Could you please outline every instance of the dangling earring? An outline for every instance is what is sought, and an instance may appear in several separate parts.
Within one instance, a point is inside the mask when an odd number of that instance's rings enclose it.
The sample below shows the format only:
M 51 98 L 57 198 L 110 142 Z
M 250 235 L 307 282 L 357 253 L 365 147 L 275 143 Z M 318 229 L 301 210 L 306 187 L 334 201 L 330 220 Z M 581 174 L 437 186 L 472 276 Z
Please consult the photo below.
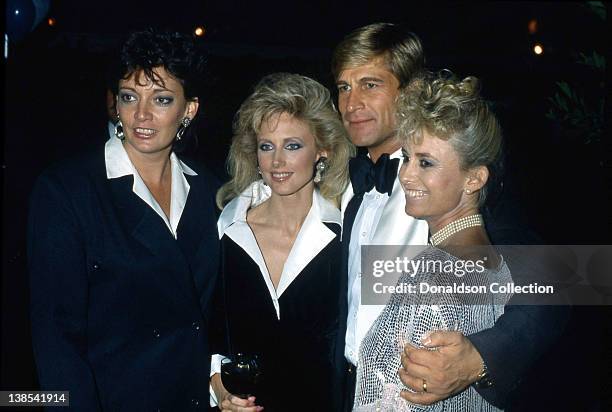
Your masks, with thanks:
M 118 120 L 116 124 L 115 123 L 114 133 L 115 137 L 121 140 L 125 140 L 125 136 L 123 126 L 121 120 Z
M 259 166 L 257 166 L 257 172 L 260 176 L 261 177 L 262 177 L 262 173 Z
M 187 117 L 186 117 L 182 119 L 182 120 L 176 135 L 176 141 L 180 141 L 184 134 L 187 128 L 190 124 L 191 123 L 191 119 Z
M 315 170 L 316 170 L 314 178 L 314 182 L 317 183 L 321 182 L 322 178 L 322 175 L 326 168 L 327 167 L 326 162 L 326 157 L 320 157 L 315 166 Z

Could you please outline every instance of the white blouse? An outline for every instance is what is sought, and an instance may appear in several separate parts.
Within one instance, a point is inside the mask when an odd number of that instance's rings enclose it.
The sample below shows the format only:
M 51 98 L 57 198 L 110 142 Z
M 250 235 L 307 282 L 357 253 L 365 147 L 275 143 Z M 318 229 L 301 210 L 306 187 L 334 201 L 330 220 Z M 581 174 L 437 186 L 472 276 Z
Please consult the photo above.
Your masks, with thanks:
M 134 179 L 132 191 L 152 208 L 162 219 L 176 240 L 177 236 L 177 230 L 187 199 L 190 187 L 184 175 L 196 176 L 198 174 L 186 165 L 173 153 L 170 154 L 171 168 L 171 193 L 170 218 L 166 216 L 161 207 L 149 190 L 131 161 L 120 139 L 113 136 L 105 143 L 105 161 L 107 178 L 110 179 L 122 177 L 128 175 L 133 175 Z

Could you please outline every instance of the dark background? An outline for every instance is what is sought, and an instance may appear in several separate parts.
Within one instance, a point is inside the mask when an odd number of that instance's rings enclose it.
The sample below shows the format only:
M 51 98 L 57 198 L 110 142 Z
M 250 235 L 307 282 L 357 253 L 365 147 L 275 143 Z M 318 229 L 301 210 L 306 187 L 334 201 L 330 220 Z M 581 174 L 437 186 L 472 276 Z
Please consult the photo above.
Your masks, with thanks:
M 501 2 L 486 3 L 427 3 L 372 1 L 335 2 L 327 1 L 292 2 L 223 0 L 216 2 L 185 0 L 159 3 L 151 1 L 51 1 L 48 16 L 56 19 L 53 27 L 45 19 L 28 33 L 10 43 L 5 64 L 5 131 L 3 164 L 2 330 L 1 389 L 37 389 L 37 383 L 29 335 L 29 296 L 25 254 L 25 230 L 28 194 L 37 175 L 49 164 L 105 141 L 105 79 L 109 58 L 130 30 L 152 26 L 191 32 L 199 25 L 207 30 L 197 43 L 208 56 L 208 85 L 200 106 L 204 113 L 198 129 L 199 144 L 187 153 L 206 164 L 221 178 L 225 178 L 224 163 L 229 144 L 232 116 L 257 80 L 269 72 L 286 71 L 307 75 L 334 89 L 329 67 L 333 47 L 352 29 L 378 21 L 406 23 L 423 41 L 428 66 L 435 70 L 448 68 L 462 76 L 475 75 L 483 81 L 483 94 L 492 102 L 505 130 L 509 172 L 497 210 L 523 220 L 549 244 L 610 244 L 608 116 L 598 139 L 591 136 L 585 128 L 545 117 L 560 81 L 566 81 L 583 97 L 591 114 L 605 101 L 605 74 L 577 62 L 580 53 L 607 53 L 606 23 L 582 3 Z M 604 388 L 610 388 L 610 309 L 577 307 L 561 341 L 525 376 L 519 394 L 509 410 L 606 410 Z M 532 52 L 536 41 L 543 45 L 544 53 L 538 56 Z M 535 18 L 538 30 L 530 34 L 527 24 Z

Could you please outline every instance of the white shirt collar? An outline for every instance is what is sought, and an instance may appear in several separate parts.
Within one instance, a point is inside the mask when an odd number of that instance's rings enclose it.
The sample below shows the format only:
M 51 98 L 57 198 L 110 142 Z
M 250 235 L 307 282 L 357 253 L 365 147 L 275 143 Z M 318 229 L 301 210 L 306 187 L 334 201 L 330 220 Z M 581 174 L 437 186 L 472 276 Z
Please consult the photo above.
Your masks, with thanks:
M 246 222 L 246 218 L 247 212 L 250 208 L 255 207 L 267 200 L 271 195 L 271 189 L 260 180 L 254 182 L 238 196 L 231 201 L 224 207 L 217 224 L 220 239 L 228 227 L 238 221 Z M 341 225 L 341 212 L 331 202 L 327 200 L 320 194 L 318 190 L 314 190 L 312 204 L 316 211 L 318 217 L 321 222 L 334 223 Z
M 218 221 L 219 238 L 226 234 L 247 253 L 259 267 L 264 280 L 267 286 L 279 319 L 280 315 L 278 300 L 282 294 L 316 255 L 336 237 L 335 233 L 322 223 L 333 223 L 341 225 L 341 215 L 340 210 L 322 196 L 317 190 L 313 190 L 313 199 L 311 208 L 302 225 L 291 250 L 285 263 L 277 289 L 275 290 L 262 254 L 252 231 L 248 225 L 246 219 L 248 209 L 268 199 L 271 195 L 271 190 L 260 180 L 253 183 L 238 196 L 225 206 Z
M 166 216 L 162 209 L 149 190 L 136 169 L 133 165 L 121 141 L 114 136 L 109 138 L 105 145 L 105 162 L 107 179 L 112 179 L 130 175 L 134 177 L 132 191 L 150 206 L 164 221 L 174 237 L 176 238 L 178 225 L 186 202 L 190 187 L 184 175 L 194 176 L 198 174 L 186 165 L 172 152 L 170 156 L 172 181 L 171 182 L 171 194 L 170 219 Z
M 394 159 L 398 158 L 401 159 L 402 157 L 402 155 L 401 148 L 396 151 L 390 154 L 390 159 Z
M 391 159 L 395 159 L 397 158 L 401 159 L 402 157 L 402 155 L 401 148 L 394 152 L 389 154 L 389 158 Z M 372 158 L 371 157 L 368 151 L 367 156 L 368 158 Z

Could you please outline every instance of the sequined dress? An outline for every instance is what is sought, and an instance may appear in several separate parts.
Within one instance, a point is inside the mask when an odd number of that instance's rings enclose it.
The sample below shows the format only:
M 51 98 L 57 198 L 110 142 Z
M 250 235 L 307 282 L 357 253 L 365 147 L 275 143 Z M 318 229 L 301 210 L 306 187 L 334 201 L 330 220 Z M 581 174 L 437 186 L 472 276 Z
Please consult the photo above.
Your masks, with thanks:
M 492 327 L 496 321 L 504 312 L 504 306 L 510 298 L 509 294 L 496 293 L 474 294 L 469 295 L 456 293 L 402 293 L 392 295 L 383 311 L 372 326 L 363 341 L 360 348 L 354 408 L 354 412 L 385 411 L 496 411 L 500 410 L 484 400 L 472 386 L 461 392 L 435 404 L 427 406 L 411 404 L 399 396 L 400 390 L 408 390 L 398 378 L 398 370 L 401 366 L 400 355 L 405 342 L 421 348 L 420 339 L 426 332 L 436 330 L 456 330 L 468 335 Z M 511 281 L 511 273 L 503 260 L 496 270 L 485 270 L 481 273 L 460 278 L 454 273 L 420 270 L 413 274 L 403 274 L 397 283 L 415 284 L 418 289 L 420 283 L 425 282 L 430 285 L 447 285 L 458 282 L 487 285 L 496 282 L 503 285 Z M 414 259 L 457 263 L 460 259 L 431 246 Z

